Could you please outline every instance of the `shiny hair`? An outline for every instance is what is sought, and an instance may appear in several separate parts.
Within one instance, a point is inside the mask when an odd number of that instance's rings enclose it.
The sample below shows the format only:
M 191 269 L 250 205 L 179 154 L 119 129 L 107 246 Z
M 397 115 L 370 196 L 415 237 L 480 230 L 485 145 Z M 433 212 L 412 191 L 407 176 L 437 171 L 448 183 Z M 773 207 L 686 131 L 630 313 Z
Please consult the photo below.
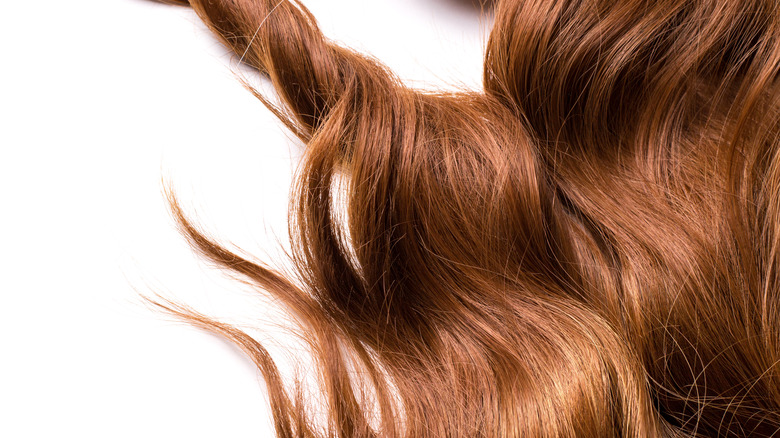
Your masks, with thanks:
M 169 0 L 190 6 L 227 47 L 269 79 L 283 102 L 278 106 L 259 91 L 252 91 L 307 146 L 293 195 L 291 221 L 295 278 L 243 257 L 199 231 L 171 192 L 170 204 L 183 234 L 200 254 L 281 301 L 304 329 L 318 367 L 327 419 L 317 421 L 300 383 L 290 390 L 265 348 L 245 332 L 172 302 L 157 300 L 158 306 L 235 342 L 255 361 L 266 382 L 278 437 L 667 437 L 774 436 L 780 427 L 780 1 L 769 0 L 499 0 L 484 59 L 484 89 L 449 93 L 426 92 L 406 86 L 379 62 L 325 39 L 309 11 L 297 0 Z M 342 215 L 335 188 L 342 178 L 347 207 Z

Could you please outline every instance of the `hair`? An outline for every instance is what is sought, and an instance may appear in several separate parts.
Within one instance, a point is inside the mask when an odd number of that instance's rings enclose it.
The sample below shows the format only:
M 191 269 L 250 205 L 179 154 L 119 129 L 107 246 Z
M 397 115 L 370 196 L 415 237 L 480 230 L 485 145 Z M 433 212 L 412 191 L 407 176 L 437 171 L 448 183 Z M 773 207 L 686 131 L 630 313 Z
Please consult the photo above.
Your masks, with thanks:
M 281 301 L 303 328 L 317 364 L 327 417 L 318 422 L 299 381 L 291 388 L 264 347 L 242 330 L 169 301 L 156 302 L 163 309 L 229 339 L 249 354 L 265 380 L 278 437 L 770 437 L 780 432 L 780 5 L 773 0 L 498 0 L 494 7 L 495 23 L 487 43 L 482 90 L 436 93 L 409 88 L 376 60 L 326 40 L 309 11 L 297 0 L 168 0 L 190 6 L 225 45 L 271 81 L 282 102 L 277 105 L 258 90 L 254 94 L 307 146 L 291 200 L 292 277 L 240 255 L 208 236 L 187 217 L 172 191 L 168 198 L 181 231 L 200 254 Z M 336 200 L 346 198 L 346 215 Z M 343 178 L 343 196 L 335 189 Z

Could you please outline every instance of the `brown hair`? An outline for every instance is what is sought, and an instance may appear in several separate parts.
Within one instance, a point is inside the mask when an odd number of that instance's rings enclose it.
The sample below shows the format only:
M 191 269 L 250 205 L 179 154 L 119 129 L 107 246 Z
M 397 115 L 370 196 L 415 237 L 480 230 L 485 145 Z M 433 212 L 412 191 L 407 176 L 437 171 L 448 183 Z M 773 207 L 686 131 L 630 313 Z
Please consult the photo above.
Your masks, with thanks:
M 226 46 L 269 78 L 284 103 L 277 107 L 259 91 L 254 93 L 308 146 L 295 191 L 291 220 L 296 276 L 292 279 L 235 253 L 204 234 L 186 216 L 171 193 L 171 205 L 183 233 L 202 255 L 276 296 L 302 324 L 314 353 L 327 409 L 326 424 L 316 422 L 301 387 L 287 388 L 266 349 L 246 333 L 176 304 L 159 300 L 157 305 L 240 345 L 256 363 L 267 384 L 278 437 L 355 437 L 772 436 L 780 430 L 780 112 L 780 4 L 775 0 L 503 0 L 495 2 L 495 20 L 484 63 L 484 90 L 434 94 L 408 88 L 378 62 L 326 40 L 308 10 L 296 0 L 170 0 L 191 6 Z M 346 178 L 347 215 L 337 209 L 334 187 L 340 178 Z

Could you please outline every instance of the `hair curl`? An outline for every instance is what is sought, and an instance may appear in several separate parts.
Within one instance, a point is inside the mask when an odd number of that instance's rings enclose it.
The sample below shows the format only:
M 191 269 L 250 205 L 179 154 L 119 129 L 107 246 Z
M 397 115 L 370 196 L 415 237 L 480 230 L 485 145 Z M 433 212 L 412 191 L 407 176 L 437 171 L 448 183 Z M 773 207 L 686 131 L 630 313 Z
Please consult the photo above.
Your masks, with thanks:
M 187 218 L 173 195 L 169 200 L 182 231 L 200 253 L 279 298 L 304 326 L 317 360 L 322 389 L 328 404 L 326 425 L 315 422 L 301 391 L 288 391 L 266 349 L 242 331 L 170 302 L 157 302 L 161 307 L 232 340 L 248 353 L 265 377 L 278 437 L 658 437 L 773 436 L 780 431 L 780 85 L 780 3 L 776 0 L 506 0 L 495 1 L 495 24 L 487 44 L 483 90 L 435 94 L 409 88 L 377 61 L 326 40 L 309 11 L 297 0 L 169 0 L 190 6 L 228 48 L 269 78 L 284 104 L 277 107 L 258 91 L 254 92 L 307 146 L 292 205 L 293 256 L 298 276 L 293 280 L 233 252 L 207 236 Z M 341 218 L 335 202 L 334 180 L 346 178 L 347 216 Z

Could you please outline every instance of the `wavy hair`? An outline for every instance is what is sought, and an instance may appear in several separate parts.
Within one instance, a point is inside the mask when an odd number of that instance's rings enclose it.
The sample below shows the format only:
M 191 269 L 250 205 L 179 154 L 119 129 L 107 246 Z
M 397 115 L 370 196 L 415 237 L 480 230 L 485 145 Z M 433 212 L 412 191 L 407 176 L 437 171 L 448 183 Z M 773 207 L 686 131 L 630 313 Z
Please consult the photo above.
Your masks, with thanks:
M 184 235 L 200 254 L 279 299 L 303 327 L 317 363 L 327 418 L 318 422 L 300 385 L 290 390 L 264 346 L 239 329 L 165 300 L 156 302 L 162 308 L 237 343 L 255 361 L 266 382 L 278 437 L 770 437 L 780 432 L 780 3 L 775 0 L 498 0 L 494 4 L 495 23 L 487 43 L 482 90 L 434 94 L 407 87 L 379 62 L 326 40 L 313 17 L 298 0 L 168 0 L 190 6 L 225 45 L 271 81 L 283 104 L 252 91 L 307 146 L 291 202 L 294 279 L 239 255 L 199 230 L 170 194 L 171 207 Z M 334 187 L 343 178 L 347 208 L 342 215 Z

